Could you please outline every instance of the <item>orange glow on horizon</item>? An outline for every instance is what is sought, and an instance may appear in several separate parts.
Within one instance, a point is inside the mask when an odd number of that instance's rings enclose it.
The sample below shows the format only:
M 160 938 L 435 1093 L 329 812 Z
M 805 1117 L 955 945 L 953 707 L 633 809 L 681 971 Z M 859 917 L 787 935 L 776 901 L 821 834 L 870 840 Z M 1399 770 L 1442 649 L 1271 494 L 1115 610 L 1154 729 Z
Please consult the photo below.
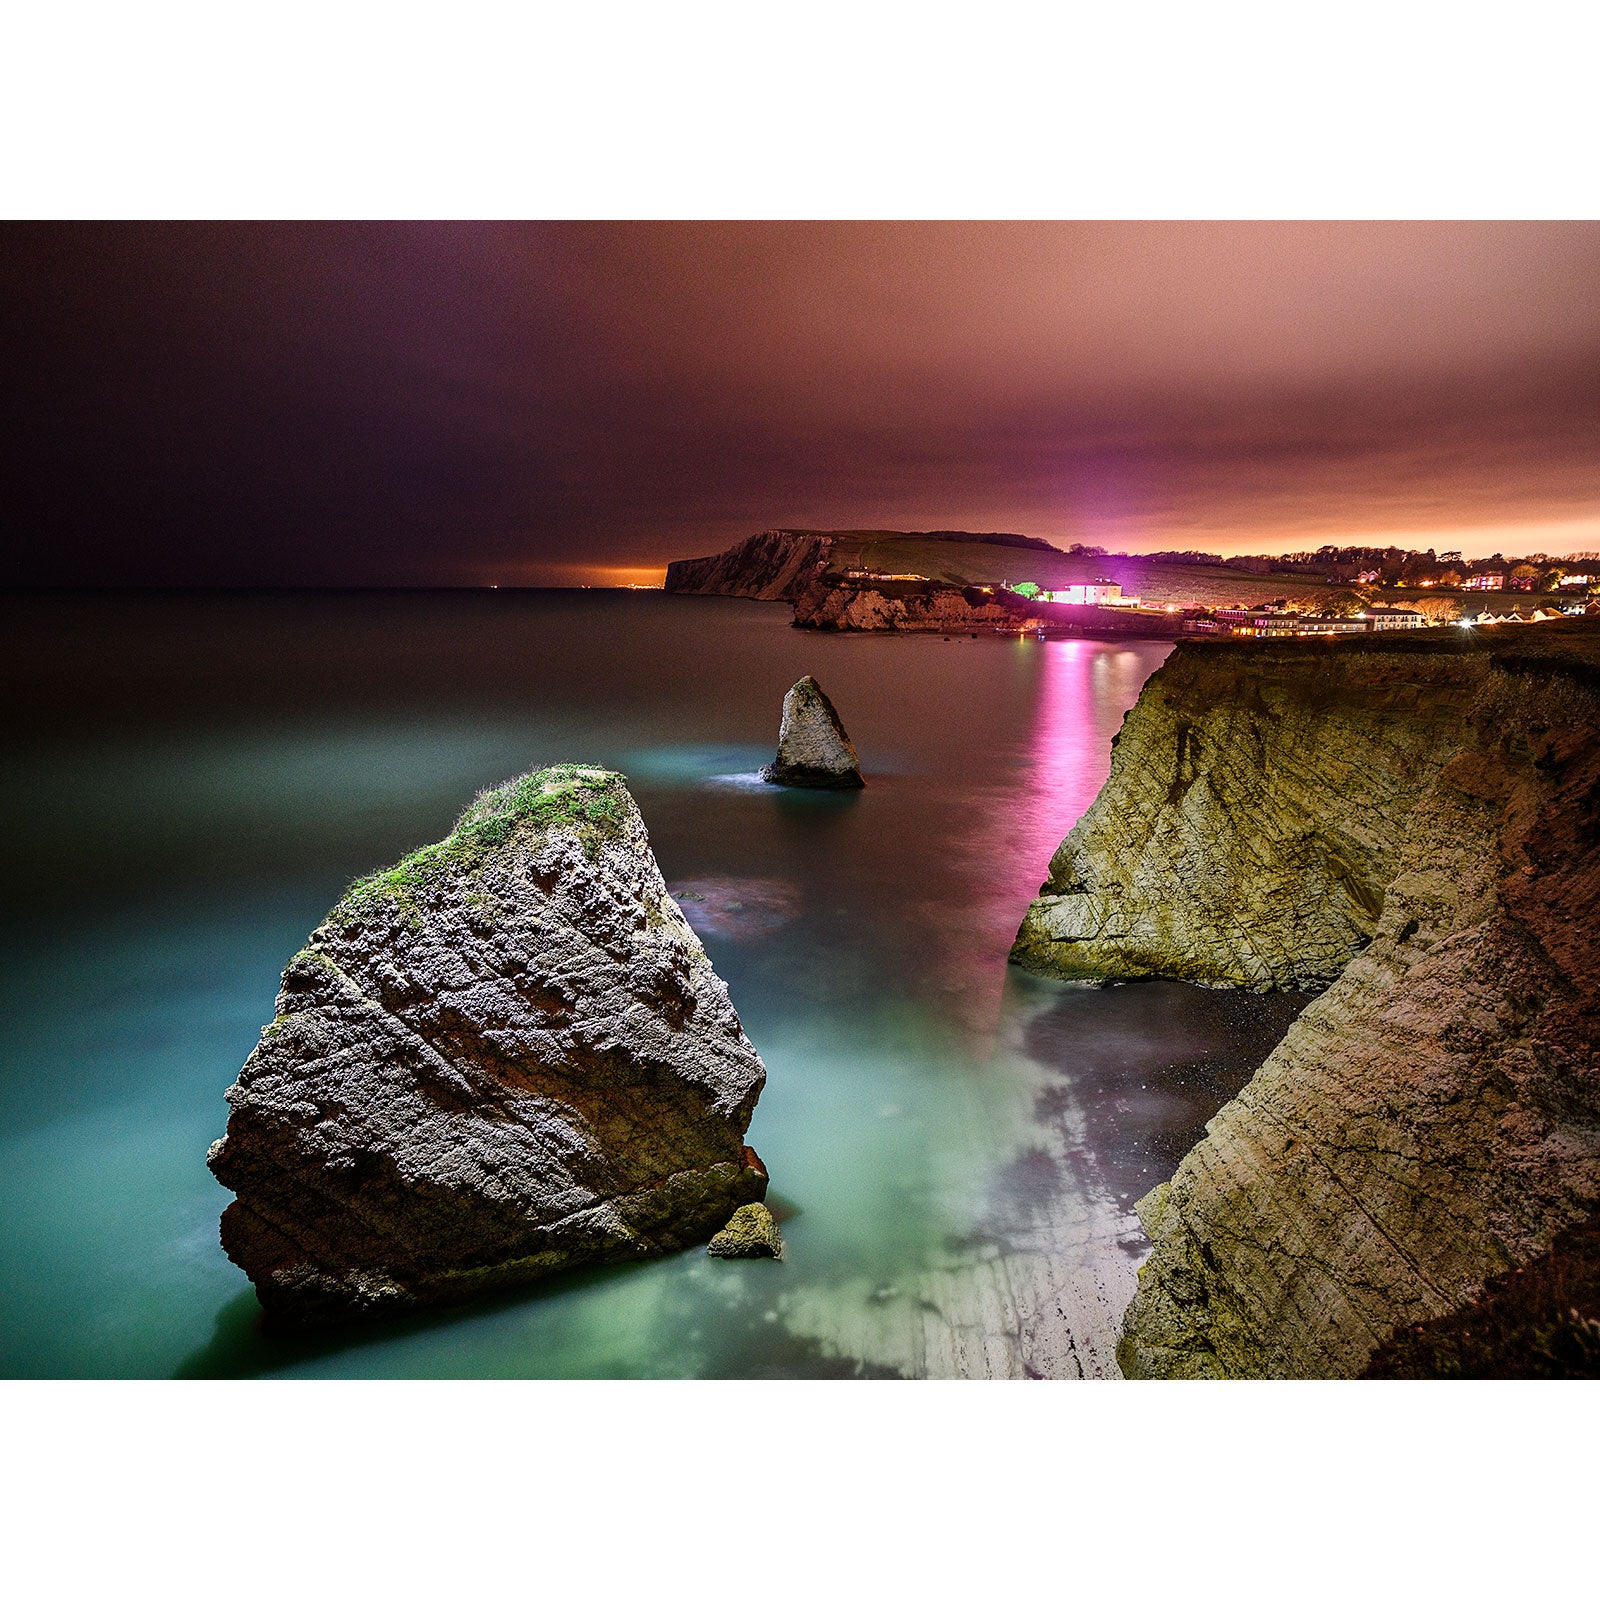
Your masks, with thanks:
M 487 580 L 509 587 L 546 587 L 569 588 L 583 587 L 659 589 L 663 587 L 666 573 L 665 565 L 628 565 L 569 563 L 541 563 L 529 562 L 507 570 Z

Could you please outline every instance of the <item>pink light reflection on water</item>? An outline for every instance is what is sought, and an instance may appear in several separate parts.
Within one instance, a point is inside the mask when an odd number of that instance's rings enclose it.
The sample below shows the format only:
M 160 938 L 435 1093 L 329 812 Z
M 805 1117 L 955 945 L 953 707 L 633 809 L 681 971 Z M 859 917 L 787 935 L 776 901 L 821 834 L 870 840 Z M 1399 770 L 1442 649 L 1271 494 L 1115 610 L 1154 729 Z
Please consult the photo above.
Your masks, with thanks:
M 1071 827 L 1093 802 L 1109 771 L 1112 741 L 1145 682 L 1172 648 L 1164 642 L 1144 641 L 1116 644 L 1082 640 L 1022 640 L 1013 647 L 1019 652 L 1019 691 L 1034 695 L 1036 709 L 1026 741 L 997 763 L 994 780 L 972 794 L 975 813 L 962 856 L 963 875 L 973 885 L 973 899 L 948 921 L 939 944 L 941 985 L 955 1000 L 966 1026 L 990 1034 L 997 1019 L 1007 954 L 1025 910 L 1047 874 L 1050 859 Z
M 1096 690 L 1105 691 L 1109 656 L 1103 646 L 1092 646 L 1081 640 L 1042 642 L 1043 663 L 1039 703 L 1032 748 L 1034 782 L 1031 788 L 1030 818 L 1052 852 L 1062 836 L 1094 799 L 1109 763 L 1109 739 L 1097 725 Z

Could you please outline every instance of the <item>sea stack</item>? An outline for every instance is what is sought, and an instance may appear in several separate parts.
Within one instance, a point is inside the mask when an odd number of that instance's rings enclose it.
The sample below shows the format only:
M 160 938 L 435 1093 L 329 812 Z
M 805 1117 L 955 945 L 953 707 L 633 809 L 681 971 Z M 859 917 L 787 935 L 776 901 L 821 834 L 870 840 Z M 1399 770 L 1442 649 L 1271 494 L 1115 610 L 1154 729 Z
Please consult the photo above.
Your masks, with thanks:
M 285 969 L 274 1019 L 230 1090 L 229 1128 L 207 1157 L 214 1175 L 237 1196 L 222 1217 L 222 1245 L 250 1277 L 271 1319 L 296 1325 L 393 1312 L 525 1282 L 576 1263 L 640 1258 L 705 1242 L 766 1189 L 766 1171 L 742 1139 L 766 1075 L 719 978 L 666 889 L 637 808 L 617 773 L 562 765 L 536 771 L 477 797 L 448 837 L 355 884 Z
M 774 762 L 762 770 L 762 778 L 771 783 L 797 787 L 854 789 L 864 787 L 855 750 L 831 701 L 814 678 L 807 674 L 788 691 L 783 702 L 778 751 Z

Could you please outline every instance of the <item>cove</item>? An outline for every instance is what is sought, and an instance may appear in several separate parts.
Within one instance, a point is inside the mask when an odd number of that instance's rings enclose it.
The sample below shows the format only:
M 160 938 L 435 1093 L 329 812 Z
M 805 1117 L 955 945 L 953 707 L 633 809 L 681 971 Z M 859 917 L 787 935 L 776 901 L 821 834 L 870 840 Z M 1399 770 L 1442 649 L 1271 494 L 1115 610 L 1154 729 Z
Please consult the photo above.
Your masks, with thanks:
M 10 598 L 4 841 L 9 903 L 0 976 L 0 1368 L 7 1376 L 1106 1377 L 1145 1243 L 1131 1202 L 1164 1177 L 1283 1033 L 1300 1001 L 1153 983 L 1093 990 L 1008 969 L 1005 954 L 1056 845 L 1101 787 L 1113 737 L 1166 644 L 809 634 L 789 627 L 787 607 L 641 593 L 498 592 Z M 768 1164 L 789 1255 L 783 1263 L 712 1261 L 700 1253 L 572 1274 L 500 1300 L 357 1332 L 269 1340 L 257 1330 L 253 1291 L 216 1244 L 225 1195 L 203 1163 L 226 1118 L 222 1094 L 269 1018 L 281 966 L 352 879 L 441 834 L 476 791 L 539 764 L 590 761 L 625 773 L 668 881 L 707 948 L 770 1072 L 749 1136 Z M 773 789 L 754 775 L 772 756 L 783 692 L 806 672 L 819 678 L 851 730 L 869 786 L 857 794 Z

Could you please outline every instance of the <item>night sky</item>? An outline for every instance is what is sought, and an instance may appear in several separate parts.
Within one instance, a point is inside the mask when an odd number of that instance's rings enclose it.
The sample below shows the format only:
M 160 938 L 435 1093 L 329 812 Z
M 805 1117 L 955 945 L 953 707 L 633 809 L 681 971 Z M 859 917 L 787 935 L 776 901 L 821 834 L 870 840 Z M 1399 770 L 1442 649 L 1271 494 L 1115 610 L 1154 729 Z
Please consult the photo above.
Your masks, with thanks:
M 1483 554 L 1600 549 L 1600 223 L 430 224 L 0 225 L 8 539 L 14 583 L 441 584 L 653 581 L 670 557 L 708 553 L 765 526 L 951 528 L 1013 531 L 1129 549 L 1282 550 L 1331 542 L 1402 543 Z

